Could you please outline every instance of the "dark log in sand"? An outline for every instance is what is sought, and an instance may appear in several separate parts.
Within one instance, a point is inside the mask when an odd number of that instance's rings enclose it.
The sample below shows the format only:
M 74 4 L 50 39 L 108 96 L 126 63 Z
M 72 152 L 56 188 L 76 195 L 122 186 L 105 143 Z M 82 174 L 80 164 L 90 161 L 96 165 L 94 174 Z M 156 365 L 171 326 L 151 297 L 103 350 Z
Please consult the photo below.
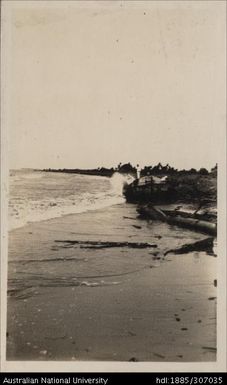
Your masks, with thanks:
M 137 210 L 142 218 L 147 218 L 154 219 L 166 222 L 170 224 L 191 229 L 197 231 L 210 234 L 216 236 L 217 234 L 217 227 L 216 223 L 209 222 L 204 220 L 193 217 L 193 215 L 182 212 L 182 216 L 180 211 L 165 211 L 150 205 L 145 206 L 141 206 Z
M 179 215 L 184 218 L 191 218 L 196 219 L 203 220 L 207 222 L 211 222 L 216 223 L 217 221 L 217 214 L 212 212 L 206 211 L 202 213 L 198 213 L 198 210 L 197 210 L 193 213 L 187 212 L 180 210 L 176 209 L 172 210 L 168 210 L 162 209 L 162 212 L 166 215 L 171 217 L 175 217 L 178 215 Z
M 194 230 L 210 234 L 216 236 L 217 234 L 217 225 L 214 223 L 209 222 L 197 219 L 189 218 L 183 218 L 179 216 L 175 216 L 177 217 L 172 217 L 168 218 L 167 222 L 171 224 L 174 224 L 182 227 L 189 228 L 193 229 Z
M 208 238 L 188 244 L 186 244 L 179 248 L 175 249 L 168 250 L 168 251 L 164 253 L 164 257 L 165 256 L 170 253 L 178 254 L 182 254 L 189 253 L 195 251 L 204 251 L 210 254 L 213 254 L 213 244 L 214 238 L 212 237 L 208 237 Z
M 68 240 L 55 240 L 55 242 L 60 243 L 66 244 L 68 246 L 66 247 L 71 247 L 75 245 L 79 245 L 82 248 L 94 248 L 94 249 L 121 247 L 136 248 L 140 249 L 149 248 L 156 248 L 157 244 L 144 243 L 134 242 L 106 242 L 88 241 Z

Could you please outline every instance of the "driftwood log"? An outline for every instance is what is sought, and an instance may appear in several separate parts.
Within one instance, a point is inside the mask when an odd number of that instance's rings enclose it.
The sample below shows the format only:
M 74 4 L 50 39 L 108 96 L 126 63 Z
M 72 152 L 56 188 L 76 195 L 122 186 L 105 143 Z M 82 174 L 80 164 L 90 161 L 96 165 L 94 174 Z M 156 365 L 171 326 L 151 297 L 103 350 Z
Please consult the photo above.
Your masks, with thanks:
M 56 243 L 60 243 L 67 247 L 72 247 L 78 245 L 79 245 L 80 248 L 93 249 L 111 248 L 122 247 L 133 248 L 138 249 L 153 248 L 157 248 L 157 244 L 153 244 L 144 242 L 113 242 L 105 241 L 107 242 L 99 241 L 89 241 L 69 240 L 55 240 Z
M 165 256 L 170 253 L 179 254 L 184 254 L 189 253 L 195 251 L 204 251 L 210 254 L 214 255 L 213 250 L 213 243 L 214 239 L 213 237 L 209 237 L 202 240 L 197 241 L 189 244 L 186 244 L 181 247 L 175 249 L 171 249 L 165 252 L 164 255 Z
M 204 220 L 196 214 L 196 217 L 192 216 L 194 215 L 179 211 L 165 211 L 150 205 L 145 206 L 140 206 L 137 210 L 142 218 L 147 218 L 159 220 L 166 222 L 170 224 L 191 229 L 197 231 L 215 236 L 217 235 L 217 227 L 216 223 Z

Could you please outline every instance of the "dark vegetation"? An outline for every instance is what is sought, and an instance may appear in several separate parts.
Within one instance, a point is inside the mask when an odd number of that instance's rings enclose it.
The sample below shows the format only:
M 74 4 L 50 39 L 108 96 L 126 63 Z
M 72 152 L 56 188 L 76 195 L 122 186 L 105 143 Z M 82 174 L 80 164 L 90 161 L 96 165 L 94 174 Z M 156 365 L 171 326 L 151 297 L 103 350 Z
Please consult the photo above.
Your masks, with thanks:
M 50 169 L 45 169 L 42 171 L 51 172 L 66 173 L 77 174 L 90 175 L 103 176 L 110 177 L 116 172 L 118 172 L 122 174 L 131 174 L 131 175 L 136 177 L 136 167 L 133 167 L 130 163 L 126 163 L 126 164 L 119 163 L 118 167 L 112 168 L 114 167 L 110 168 L 101 167 L 94 169 L 65 169 L 67 168 L 61 169 L 54 169 L 48 168 Z
M 196 170 L 195 168 L 192 168 L 188 170 L 182 169 L 184 170 L 179 170 L 172 167 L 168 164 L 164 166 L 160 163 L 156 164 L 158 165 L 152 166 L 145 166 L 141 171 L 141 176 L 147 176 L 151 175 L 156 176 L 162 176 L 166 175 L 170 176 L 189 175 L 196 175 L 194 174 L 203 175 L 209 175 L 209 171 L 205 168 L 200 168 L 200 170 Z M 212 173 L 213 172 L 217 171 L 217 165 L 212 169 Z

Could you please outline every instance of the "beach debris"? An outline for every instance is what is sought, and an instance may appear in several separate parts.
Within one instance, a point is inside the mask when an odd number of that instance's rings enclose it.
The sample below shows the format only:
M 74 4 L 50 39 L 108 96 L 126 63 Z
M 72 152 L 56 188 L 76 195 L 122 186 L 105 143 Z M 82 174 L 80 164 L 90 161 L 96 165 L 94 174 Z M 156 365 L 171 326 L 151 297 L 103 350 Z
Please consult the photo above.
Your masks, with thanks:
M 29 297 L 33 296 L 34 292 L 35 291 L 31 288 L 29 287 L 27 288 L 20 288 L 16 289 L 12 288 L 13 289 L 8 289 L 8 294 L 11 298 L 12 297 L 23 300 L 25 303 Z
M 208 300 L 215 300 L 217 298 L 215 297 L 209 297 Z
M 164 359 L 166 357 L 164 355 L 157 353 L 153 353 L 154 356 Z
M 133 357 L 129 359 L 129 362 L 138 362 L 139 360 L 135 357 Z
M 197 215 L 196 213 L 190 214 L 191 213 L 175 210 L 163 210 L 152 205 L 150 204 L 143 206 L 139 206 L 137 210 L 141 218 L 147 219 L 151 218 L 152 219 L 159 220 L 168 223 L 172 225 L 176 225 L 180 227 L 190 228 L 196 231 L 208 233 L 215 236 L 217 235 L 217 224 L 207 220 L 207 216 L 201 215 Z
M 158 256 L 159 252 L 157 251 L 155 252 L 149 253 L 154 256 Z
M 190 228 L 195 231 L 206 233 L 216 236 L 217 234 L 217 225 L 214 223 L 212 223 L 207 221 L 191 218 L 181 218 L 180 216 L 175 218 L 170 218 L 168 221 L 169 224 L 172 224 L 177 225 L 181 227 Z
M 180 329 L 183 331 L 185 331 L 189 329 L 185 327 L 184 327 Z
M 179 248 L 173 249 L 171 249 L 165 252 L 164 255 L 165 256 L 170 253 L 178 254 L 182 254 L 189 253 L 195 251 L 205 251 L 210 253 L 212 252 L 213 254 L 213 243 L 214 239 L 213 237 L 209 237 L 189 244 L 186 244 Z
M 116 281 L 112 282 L 107 282 L 102 280 L 99 282 L 92 282 L 82 281 L 80 284 L 80 286 L 95 287 L 100 286 L 104 286 L 117 285 L 121 283 Z
M 138 248 L 138 249 L 151 248 L 149 247 L 156 248 L 158 244 L 154 244 L 143 242 L 113 242 L 105 241 L 107 242 L 101 241 L 89 241 L 69 240 L 55 240 L 55 242 L 60 243 L 67 244 L 71 246 L 72 248 L 75 244 L 80 246 L 80 248 L 93 249 L 110 248 L 119 247 Z
M 133 227 L 137 229 L 141 229 L 143 227 L 136 225 L 132 225 Z
M 53 340 L 64 339 L 68 336 L 65 334 L 62 336 L 53 337 L 55 336 L 51 337 L 53 336 L 48 336 L 44 338 L 46 339 Z
M 217 348 L 215 347 L 211 347 L 203 346 L 202 349 L 207 350 L 214 352 L 218 351 L 217 350 Z
M 141 218 L 146 218 L 163 221 L 167 221 L 167 217 L 162 210 L 158 208 L 151 205 L 146 205 L 148 206 L 139 206 L 137 210 L 138 213 Z
M 80 286 L 83 286 L 94 287 L 99 285 L 99 283 L 95 282 L 91 283 L 91 282 L 90 282 L 85 281 L 81 282 Z
M 182 320 L 178 317 L 175 318 L 177 322 L 180 322 Z
M 160 259 L 161 259 L 162 256 L 162 260 L 164 258 L 162 253 L 161 255 L 159 251 L 155 252 L 151 251 L 153 252 L 148 253 L 153 256 L 152 258 L 153 260 Z
M 215 279 L 214 282 L 214 286 L 217 287 L 217 279 Z

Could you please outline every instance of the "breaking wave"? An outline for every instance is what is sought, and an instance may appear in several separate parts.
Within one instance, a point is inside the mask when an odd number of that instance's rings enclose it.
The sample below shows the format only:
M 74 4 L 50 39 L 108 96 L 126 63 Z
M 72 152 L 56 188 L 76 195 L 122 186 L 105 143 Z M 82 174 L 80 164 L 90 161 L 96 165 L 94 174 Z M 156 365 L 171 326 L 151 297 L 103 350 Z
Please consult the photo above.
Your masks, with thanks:
M 70 214 L 85 212 L 91 210 L 95 210 L 122 203 L 125 201 L 122 192 L 124 184 L 131 182 L 133 178 L 128 175 L 123 176 L 117 172 L 110 178 L 94 176 L 45 172 L 41 172 L 30 170 L 23 171 L 19 170 L 11 172 L 10 179 L 9 221 L 9 228 L 12 229 L 24 226 L 30 222 L 37 222 Z

